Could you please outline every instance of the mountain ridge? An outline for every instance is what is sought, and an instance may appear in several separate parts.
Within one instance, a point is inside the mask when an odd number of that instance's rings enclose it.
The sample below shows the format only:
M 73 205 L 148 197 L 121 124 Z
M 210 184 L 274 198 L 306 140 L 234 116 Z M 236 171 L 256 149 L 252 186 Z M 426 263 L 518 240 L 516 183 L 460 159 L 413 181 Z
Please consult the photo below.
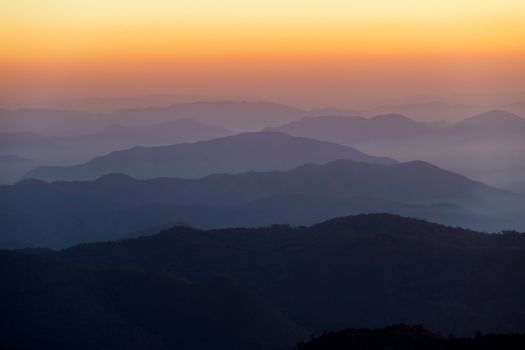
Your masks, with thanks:
M 268 344 L 278 349 L 290 347 L 304 335 L 303 331 L 262 298 L 225 277 L 216 277 L 205 283 L 195 283 L 172 272 L 156 272 L 133 269 L 90 266 L 86 264 L 70 263 L 48 252 L 44 255 L 0 250 L 0 280 L 4 283 L 0 295 L 0 307 L 4 311 L 0 324 L 0 336 L 2 343 L 20 349 L 31 349 L 37 347 L 70 350 L 72 343 L 76 349 L 90 349 L 102 347 L 112 349 L 136 348 L 141 349 L 189 349 L 214 347 L 220 349 L 259 349 L 258 344 Z
M 390 158 L 370 156 L 352 148 L 329 142 L 321 141 L 274 132 L 258 132 L 254 133 L 246 133 L 210 140 L 172 145 L 151 147 L 135 147 L 124 150 L 112 152 L 104 156 L 97 157 L 86 163 L 70 167 L 43 167 L 27 173 L 25 177 L 30 177 L 51 180 L 91 180 L 104 174 L 118 172 L 145 179 L 159 177 L 179 177 L 194 178 L 214 173 L 238 173 L 252 170 L 265 171 L 290 169 L 303 163 L 310 161 L 323 163 L 337 159 L 348 159 L 389 164 L 396 162 Z
M 120 241 L 79 245 L 56 253 L 58 258 L 77 263 L 99 266 L 141 268 L 152 271 L 176 271 L 182 275 L 197 281 L 206 281 L 213 276 L 226 274 L 242 285 L 260 294 L 281 309 L 283 313 L 303 327 L 311 330 L 336 329 L 351 325 L 362 327 L 377 327 L 400 322 L 423 324 L 435 331 L 457 334 L 473 334 L 474 330 L 488 331 L 515 331 L 524 329 L 525 323 L 524 302 L 519 291 L 525 290 L 521 272 L 525 265 L 525 236 L 516 232 L 494 235 L 436 224 L 426 221 L 386 214 L 367 214 L 333 219 L 306 227 L 291 227 L 283 224 L 256 228 L 229 228 L 206 230 L 184 227 L 167 229 L 156 235 Z
M 409 215 L 453 225 L 459 225 L 490 231 L 524 227 L 522 210 L 525 197 L 493 188 L 424 162 L 413 162 L 388 165 L 364 163 L 346 160 L 339 160 L 322 165 L 306 164 L 287 171 L 251 172 L 236 174 L 213 174 L 197 179 L 165 178 L 142 180 L 119 174 L 110 174 L 93 181 L 58 181 L 49 183 L 38 180 L 25 180 L 15 185 L 0 187 L 0 224 L 7 229 L 0 237 L 0 246 L 11 247 L 41 246 L 62 247 L 76 243 L 119 238 L 131 232 L 176 222 L 184 222 L 202 228 L 228 227 L 233 225 L 256 226 L 272 223 L 308 224 L 338 215 L 381 212 Z

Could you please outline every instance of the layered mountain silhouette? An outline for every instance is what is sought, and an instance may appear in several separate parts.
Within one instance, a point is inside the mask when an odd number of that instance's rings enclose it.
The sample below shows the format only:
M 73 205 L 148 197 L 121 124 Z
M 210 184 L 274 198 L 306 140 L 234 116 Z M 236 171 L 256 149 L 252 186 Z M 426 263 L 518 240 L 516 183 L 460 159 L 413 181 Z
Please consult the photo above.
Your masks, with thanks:
M 64 146 L 59 137 L 47 136 L 29 132 L 2 132 L 0 135 L 0 151 L 2 154 L 15 156 L 43 161 L 46 160 L 61 159 L 67 151 L 61 148 Z
M 130 126 L 114 124 L 97 133 L 88 135 L 81 135 L 75 138 L 76 141 L 80 141 L 84 138 L 93 143 L 114 141 L 123 143 L 118 147 L 128 147 L 136 145 L 150 146 L 151 145 L 166 144 L 189 142 L 204 139 L 212 139 L 232 135 L 233 132 L 221 127 L 204 124 L 191 119 L 180 119 L 178 120 L 157 124 L 145 125 L 138 126 L 134 125 Z
M 417 120 L 430 122 L 451 120 L 456 121 L 463 119 L 467 115 L 475 115 L 483 112 L 488 108 L 482 106 L 466 104 L 453 104 L 435 100 L 435 101 L 416 103 L 410 103 L 395 105 L 385 105 L 373 108 L 362 112 L 363 115 L 372 116 L 380 114 L 396 113 L 404 115 Z
M 213 98 L 209 96 L 192 94 L 148 94 L 146 95 L 120 96 L 93 96 L 81 98 L 69 99 L 60 101 L 60 106 L 65 106 L 65 109 L 99 112 L 111 112 L 124 109 L 160 107 L 169 106 L 174 104 L 213 100 L 218 100 L 218 98 Z M 49 105 L 56 105 L 57 103 L 46 104 Z
M 476 330 L 483 332 L 511 332 L 525 330 L 525 283 L 522 277 L 525 266 L 525 237 L 520 233 L 487 234 L 439 225 L 424 221 L 383 214 L 374 214 L 334 219 L 308 227 L 291 227 L 284 225 L 250 229 L 238 228 L 205 231 L 186 227 L 177 227 L 152 236 L 118 242 L 98 243 L 78 246 L 55 253 L 47 253 L 50 257 L 76 264 L 88 265 L 98 269 L 125 269 L 178 274 L 197 283 L 209 283 L 218 275 L 228 276 L 240 285 L 253 291 L 277 307 L 291 320 L 307 330 L 317 332 L 328 329 L 341 329 L 347 327 L 379 327 L 399 323 L 422 324 L 430 329 L 444 334 L 473 335 Z
M 91 180 L 110 173 L 121 173 L 143 179 L 162 177 L 196 178 L 214 173 L 238 173 L 248 171 L 264 171 L 287 170 L 308 162 L 321 163 L 342 159 L 384 164 L 396 163 L 392 159 L 367 155 L 352 148 L 311 139 L 290 136 L 282 133 L 260 132 L 256 133 L 246 133 L 202 142 L 153 147 L 135 147 L 96 158 L 86 163 L 70 167 L 42 167 L 27 173 L 25 177 L 46 180 Z
M 408 137 L 421 136 L 434 131 L 434 124 L 418 122 L 398 114 L 386 114 L 376 116 L 371 118 L 357 117 L 331 116 L 307 117 L 270 130 L 287 133 L 293 135 L 307 137 L 345 144 L 358 144 L 376 141 L 385 141 L 403 139 Z
M 448 125 L 416 121 L 399 114 L 390 114 L 378 115 L 370 118 L 358 117 L 330 116 L 308 117 L 268 130 L 287 133 L 293 135 L 306 137 L 351 145 L 358 145 L 372 143 L 388 143 L 394 141 L 410 139 L 429 139 L 433 141 L 455 138 L 459 139 L 470 137 L 475 133 L 479 136 L 498 137 L 505 136 L 509 137 L 520 136 L 525 138 L 525 119 L 514 114 L 501 110 L 494 110 L 464 119 L 456 123 Z
M 168 121 L 177 118 L 190 118 L 205 123 L 222 127 L 239 132 L 248 131 L 256 131 L 269 126 L 276 126 L 282 123 L 300 118 L 308 113 L 308 111 L 282 104 L 263 101 L 199 101 L 201 102 L 180 103 L 165 107 L 136 109 L 127 109 L 114 112 L 108 117 L 116 120 L 129 123 L 135 121 L 140 122 L 146 120 Z
M 520 135 L 525 139 L 525 119 L 515 114 L 502 110 L 494 110 L 467 118 L 457 123 L 453 127 L 453 131 L 458 132 L 479 132 L 486 135 L 501 136 L 500 134 L 509 136 Z
M 117 150 L 125 149 L 136 146 L 154 146 L 207 140 L 231 135 L 234 133 L 221 127 L 212 126 L 188 119 L 182 119 L 158 124 L 138 125 L 127 126 L 118 124 L 110 125 L 102 130 L 92 133 L 66 137 L 48 136 L 26 132 L 22 133 L 6 133 L 0 134 L 0 152 L 17 154 L 49 164 L 73 164 L 84 161 L 88 161 L 94 157 Z
M 76 243 L 119 238 L 130 232 L 171 223 L 184 222 L 199 227 L 210 228 L 236 225 L 255 226 L 274 223 L 309 224 L 335 216 L 356 213 L 388 212 L 435 220 L 440 222 L 489 230 L 523 227 L 523 196 L 495 189 L 421 161 L 396 164 L 374 164 L 340 160 L 323 165 L 307 164 L 288 171 L 268 172 L 251 172 L 239 174 L 217 174 L 197 179 L 162 178 L 149 180 L 139 180 L 120 174 L 111 174 L 94 181 L 48 183 L 37 180 L 27 180 L 11 186 L 0 186 L 0 225 L 5 228 L 0 238 L 1 247 L 16 247 L 37 246 L 62 247 Z
M 286 124 L 272 130 L 305 137 L 352 146 L 371 154 L 379 154 L 405 161 L 416 159 L 424 159 L 433 163 L 498 187 L 502 187 L 521 192 L 525 192 L 525 151 L 525 119 L 514 114 L 500 110 L 494 110 L 450 124 L 435 124 L 418 122 L 397 114 L 382 115 L 371 118 L 327 116 L 323 117 L 307 118 Z
M 192 119 L 203 123 L 222 127 L 239 132 L 244 131 L 256 131 L 266 127 L 277 126 L 284 123 L 317 113 L 316 110 L 307 110 L 296 108 L 281 104 L 262 101 L 229 101 L 203 101 L 172 104 L 168 106 L 160 107 L 129 108 L 110 112 L 99 113 L 65 110 L 39 109 L 0 110 L 0 128 L 6 132 L 31 132 L 49 135 L 75 135 L 83 133 L 92 133 L 104 128 L 113 124 L 132 125 L 142 125 L 163 123 L 181 119 Z
M 11 155 L 0 155 L 0 184 L 6 184 L 13 183 L 21 178 L 28 171 L 41 165 L 34 160 L 23 158 L 17 156 Z
M 362 113 L 367 116 L 379 114 L 381 117 L 359 118 L 356 111 L 333 108 L 303 109 L 267 102 L 219 101 L 201 101 L 161 107 L 136 108 L 100 113 L 38 109 L 0 110 L 0 126 L 5 133 L 0 136 L 0 154 L 9 154 L 38 161 L 44 165 L 69 166 L 82 163 L 101 155 L 135 146 L 153 146 L 205 140 L 229 135 L 224 129 L 232 132 L 261 130 L 270 127 L 267 131 L 281 131 L 292 135 L 339 143 L 357 148 L 363 152 L 385 156 L 404 161 L 422 159 L 494 186 L 525 193 L 524 138 L 523 119 L 500 110 L 491 111 L 458 123 L 425 123 L 420 120 L 444 120 L 451 113 L 456 115 L 452 120 L 460 120 L 469 115 L 474 115 L 486 110 L 477 106 L 448 105 L 438 102 L 409 105 L 404 108 L 390 106 Z M 196 122 L 217 126 L 223 129 L 223 133 L 199 136 L 189 138 L 164 139 L 165 133 L 160 126 L 166 123 L 166 129 L 170 129 L 170 124 L 181 119 L 190 119 Z M 152 130 L 150 126 L 158 126 L 159 138 L 140 138 L 135 132 L 140 128 Z M 119 134 L 112 143 L 107 134 L 112 130 L 119 133 L 118 129 L 127 129 L 132 134 L 128 140 L 121 143 Z M 98 135 L 102 129 L 104 135 L 91 139 L 77 135 Z M 488 118 L 494 120 L 490 125 L 480 120 Z M 439 118 L 428 118 L 428 113 L 443 116 Z M 184 127 L 176 135 L 184 135 Z M 36 134 L 17 133 L 30 131 Z
M 263 299 L 224 277 L 217 277 L 205 283 L 195 283 L 172 272 L 154 272 L 129 269 L 97 268 L 68 263 L 55 258 L 0 250 L 0 311 L 0 342 L 12 349 L 209 349 L 259 349 L 263 347 L 275 349 L 289 349 L 304 336 L 304 332 Z

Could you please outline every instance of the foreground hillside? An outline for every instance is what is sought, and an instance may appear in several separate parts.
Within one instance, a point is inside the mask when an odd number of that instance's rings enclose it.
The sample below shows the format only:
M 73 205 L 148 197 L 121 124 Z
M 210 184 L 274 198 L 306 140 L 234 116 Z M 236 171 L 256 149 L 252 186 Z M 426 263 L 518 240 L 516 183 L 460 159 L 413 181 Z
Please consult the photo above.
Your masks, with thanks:
M 0 311 L 0 344 L 21 350 L 46 349 L 198 349 L 290 349 L 305 333 L 284 317 L 280 312 L 259 297 L 225 278 L 217 278 L 207 283 L 197 284 L 169 272 L 146 272 L 138 270 L 84 267 L 49 258 L 5 251 L 0 251 Z
M 349 329 L 324 334 L 306 343 L 300 343 L 295 350 L 345 350 L 349 349 L 358 350 L 403 350 L 407 349 L 416 350 L 484 350 L 495 349 L 518 350 L 525 348 L 525 333 L 498 334 L 478 335 L 466 338 L 446 337 L 433 333 L 420 326 L 408 326 L 403 324 L 379 329 Z
M 85 242 L 120 238 L 131 232 L 182 222 L 201 228 L 213 228 L 237 226 L 256 226 L 284 223 L 296 225 L 308 225 L 336 216 L 364 213 L 386 212 L 427 219 L 451 225 L 458 225 L 490 231 L 524 227 L 523 217 L 524 197 L 495 189 L 423 162 L 411 162 L 391 165 L 373 164 L 348 161 L 337 161 L 322 165 L 307 164 L 286 172 L 252 172 L 236 175 L 218 174 L 194 180 L 171 178 L 139 180 L 122 175 L 108 175 L 95 181 L 46 183 L 41 181 L 27 180 L 12 186 L 0 186 L 0 247 L 17 248 L 41 246 L 59 248 Z
M 175 227 L 156 235 L 129 240 L 82 245 L 61 251 L 42 250 L 0 251 L 0 311 L 0 343 L 14 349 L 129 349 L 292 349 L 294 344 L 324 330 L 352 328 L 376 328 L 398 323 L 421 324 L 433 331 L 469 336 L 477 332 L 513 332 L 525 330 L 525 235 L 514 232 L 492 235 L 439 225 L 424 221 L 383 214 L 374 214 L 334 219 L 308 227 L 273 226 L 254 229 L 238 228 L 205 231 L 186 227 Z M 299 349 L 317 349 L 319 342 L 315 340 Z
M 525 236 L 514 233 L 499 235 L 484 234 L 390 215 L 358 215 L 331 220 L 313 226 L 296 228 L 281 225 L 255 229 L 226 229 L 205 231 L 180 227 L 164 231 L 158 235 L 119 242 L 98 243 L 74 247 L 56 254 L 59 258 L 76 263 L 104 267 L 173 272 L 195 281 L 208 282 L 218 275 L 228 277 L 265 298 L 280 309 L 287 317 L 304 328 L 318 331 L 348 327 L 378 327 L 401 322 L 413 324 L 423 324 L 433 330 L 458 334 L 470 334 L 477 330 L 486 331 L 508 331 L 525 330 L 525 283 L 523 276 L 525 269 Z

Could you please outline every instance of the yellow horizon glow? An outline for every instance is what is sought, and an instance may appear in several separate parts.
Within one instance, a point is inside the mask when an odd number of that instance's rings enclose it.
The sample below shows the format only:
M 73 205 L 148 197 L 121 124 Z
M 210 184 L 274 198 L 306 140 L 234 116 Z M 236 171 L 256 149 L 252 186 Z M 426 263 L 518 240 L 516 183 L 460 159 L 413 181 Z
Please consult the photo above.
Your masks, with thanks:
M 446 53 L 460 55 L 491 53 L 514 54 L 525 52 L 525 2 L 520 0 L 376 0 L 358 1 L 326 0 L 322 1 L 278 0 L 253 1 L 245 0 L 152 0 L 144 1 L 122 0 L 88 1 L 72 0 L 2 0 L 0 4 L 0 41 L 2 49 L 1 63 L 59 62 L 80 60 L 133 59 L 139 60 L 189 58 L 214 56 L 236 58 L 255 56 L 345 55 Z
M 311 100 L 312 96 L 326 95 L 326 101 L 340 92 L 312 90 L 307 93 L 305 85 L 333 84 L 333 89 L 344 89 L 350 84 L 359 84 L 378 96 L 378 87 L 386 79 L 398 90 L 406 89 L 408 93 L 430 90 L 460 88 L 514 90 L 523 88 L 525 49 L 525 0 L 196 0 L 0 0 L 0 79 L 4 81 L 0 89 L 0 102 L 31 92 L 69 93 L 72 89 L 88 95 L 103 88 L 125 94 L 132 81 L 140 80 L 149 91 L 182 91 L 186 88 L 213 94 L 247 91 L 251 94 L 272 97 L 279 91 L 283 101 L 294 93 L 294 100 Z M 391 92 L 385 85 L 383 95 Z

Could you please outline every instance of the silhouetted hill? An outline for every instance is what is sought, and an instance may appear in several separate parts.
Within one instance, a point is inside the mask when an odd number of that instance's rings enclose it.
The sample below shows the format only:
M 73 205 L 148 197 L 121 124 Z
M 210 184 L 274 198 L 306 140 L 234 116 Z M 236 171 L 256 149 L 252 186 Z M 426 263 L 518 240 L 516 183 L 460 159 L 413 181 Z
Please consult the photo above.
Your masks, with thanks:
M 117 120 L 128 121 L 139 121 L 145 118 L 161 121 L 167 121 L 182 118 L 189 118 L 209 124 L 223 127 L 232 130 L 240 132 L 249 131 L 256 131 L 269 126 L 275 126 L 285 122 L 300 118 L 305 115 L 307 111 L 281 104 L 263 101 L 198 101 L 200 102 L 180 103 L 165 107 L 157 107 L 138 109 L 129 109 L 113 112 L 109 117 Z
M 9 132 L 23 132 L 27 131 L 49 135 L 69 136 L 84 133 L 92 133 L 113 124 L 132 125 L 141 125 L 163 123 L 187 118 L 207 124 L 218 126 L 239 132 L 254 131 L 299 119 L 313 112 L 281 104 L 263 101 L 203 101 L 179 103 L 161 107 L 130 108 L 104 113 L 97 113 L 67 110 L 37 109 L 0 110 L 0 129 Z
M 162 178 L 150 180 L 138 180 L 122 174 L 109 174 L 94 181 L 82 182 L 58 182 L 48 183 L 38 180 L 27 180 L 11 186 L 0 187 L 0 225 L 3 229 L 0 239 L 0 247 L 24 247 L 29 246 L 62 247 L 82 242 L 119 238 L 131 232 L 168 223 L 183 222 L 202 228 L 228 227 L 233 225 L 254 226 L 274 223 L 309 224 L 338 215 L 380 212 L 388 212 L 430 219 L 444 223 L 493 230 L 523 227 L 523 196 L 497 190 L 423 162 L 413 162 L 389 165 L 362 163 L 350 161 L 336 161 L 323 165 L 307 164 L 289 171 L 273 172 L 252 172 L 234 175 L 217 174 L 197 179 Z
M 214 173 L 239 173 L 249 171 L 264 171 L 287 170 L 308 162 L 323 163 L 340 159 L 347 159 L 372 163 L 389 164 L 396 163 L 392 159 L 370 156 L 351 148 L 332 143 L 323 142 L 311 139 L 290 136 L 282 133 L 261 132 L 257 133 L 246 133 L 202 142 L 153 147 L 136 147 L 121 151 L 117 151 L 94 159 L 86 163 L 70 167 L 43 167 L 27 173 L 26 177 L 47 180 L 91 180 L 110 173 L 121 173 L 144 179 L 162 177 L 196 178 Z
M 250 229 L 238 228 L 205 231 L 186 227 L 176 227 L 153 236 L 116 242 L 98 243 L 78 246 L 56 253 L 56 258 L 97 267 L 172 272 L 203 284 L 218 275 L 227 276 L 265 298 L 275 305 L 289 318 L 303 327 L 317 332 L 328 329 L 340 329 L 349 325 L 353 327 L 378 327 L 398 323 L 423 324 L 433 330 L 448 333 L 472 335 L 476 330 L 499 332 L 525 331 L 525 281 L 522 276 L 525 269 L 525 235 L 516 233 L 487 234 L 439 225 L 424 221 L 383 214 L 374 214 L 334 219 L 308 227 L 292 227 L 284 225 Z
M 18 180 L 28 171 L 41 165 L 38 162 L 28 159 L 12 155 L 0 155 L 0 184 L 8 184 L 13 183 Z
M 158 124 L 125 126 L 126 125 L 115 124 L 111 125 L 97 133 L 86 135 L 81 135 L 70 138 L 70 142 L 79 142 L 85 144 L 86 149 L 90 146 L 96 149 L 100 149 L 99 154 L 104 152 L 108 153 L 117 149 L 122 149 L 140 145 L 141 146 L 154 146 L 179 143 L 192 142 L 217 138 L 232 135 L 233 132 L 221 127 L 213 126 L 205 124 L 189 119 L 182 119 Z
M 285 223 L 293 225 L 300 225 L 313 224 L 337 216 L 365 213 L 387 212 L 439 221 L 439 222 L 470 227 L 498 228 L 505 227 L 513 227 L 510 223 L 463 209 L 459 206 L 449 204 L 417 205 L 377 198 L 357 196 L 349 198 L 331 198 L 326 196 L 283 194 L 251 201 L 241 205 L 222 207 L 212 207 L 184 209 L 178 209 L 178 217 L 184 219 L 184 221 L 173 219 L 165 224 L 148 227 L 142 230 L 129 233 L 121 238 L 134 238 L 142 236 L 155 234 L 164 229 L 181 224 L 192 226 L 191 222 L 203 228 L 232 226 L 239 227 L 253 227 L 270 225 L 276 223 Z
M 352 146 L 367 153 L 385 155 L 398 160 L 407 161 L 415 159 L 422 159 L 494 186 L 525 193 L 525 131 L 525 119 L 511 113 L 500 110 L 495 110 L 468 118 L 456 123 L 436 124 L 418 122 L 396 114 L 389 114 L 370 118 L 352 117 L 328 117 L 306 118 L 271 129 L 289 134 Z
M 429 122 L 442 121 L 455 121 L 460 120 L 467 115 L 472 115 L 480 113 L 487 109 L 486 107 L 466 104 L 452 104 L 439 101 L 429 101 L 431 102 L 401 104 L 397 105 L 386 105 L 377 107 L 363 112 L 364 115 L 371 116 L 381 114 L 396 113 L 404 115 L 416 120 Z
M 335 116 L 308 117 L 269 130 L 287 133 L 291 135 L 300 136 L 344 144 L 350 144 L 357 145 L 361 143 L 380 142 L 385 142 L 391 140 L 403 139 L 409 137 L 418 137 L 433 131 L 434 127 L 430 124 L 415 121 L 398 114 L 388 114 L 384 115 L 379 115 L 371 118 Z
M 223 349 L 290 349 L 304 333 L 278 311 L 259 297 L 225 278 L 217 278 L 205 283 L 193 283 L 170 272 L 149 272 L 134 270 L 84 267 L 45 257 L 5 251 L 0 251 L 0 311 L 0 342 L 14 349 Z
M 501 110 L 494 110 L 464 119 L 454 124 L 445 125 L 426 123 L 413 120 L 399 114 L 391 114 L 378 115 L 370 118 L 334 116 L 309 117 L 274 128 L 268 129 L 293 135 L 306 137 L 349 145 L 358 145 L 378 143 L 384 144 L 411 139 L 419 140 L 424 147 L 424 140 L 435 142 L 440 141 L 444 143 L 448 140 L 458 141 L 462 138 L 470 138 L 474 136 L 502 137 L 506 135 L 508 137 L 517 135 L 525 138 L 525 119 L 511 113 Z
M 190 119 L 182 119 L 164 123 L 128 126 L 117 124 L 110 125 L 102 130 L 86 134 L 64 137 L 47 136 L 31 133 L 5 133 L 0 136 L 0 153 L 11 153 L 39 160 L 48 164 L 64 164 L 79 163 L 110 152 L 137 146 L 156 146 L 213 139 L 230 135 L 234 133 L 221 127 L 206 125 Z
M 42 161 L 52 154 L 53 156 L 48 159 L 51 160 L 65 156 L 66 151 L 62 148 L 64 145 L 61 139 L 57 137 L 41 135 L 30 132 L 2 132 L 0 135 L 0 152 L 3 154 L 8 154 Z
M 75 110 L 74 106 L 66 110 L 38 108 L 26 108 L 15 110 L 0 109 L 0 129 L 12 132 L 28 131 L 47 134 L 58 133 L 62 135 L 92 132 L 111 124 L 138 125 L 163 123 L 186 118 L 240 132 L 257 131 L 263 128 L 275 126 L 308 116 L 330 115 L 352 116 L 359 115 L 357 111 L 334 108 L 316 108 L 308 110 L 277 103 L 266 101 L 218 100 L 200 99 L 196 96 L 187 96 L 175 103 L 169 103 L 170 98 L 174 101 L 172 96 L 145 96 L 145 98 L 130 98 L 120 104 L 136 104 L 136 107 L 117 109 L 104 107 L 103 105 L 117 105 L 118 101 L 110 99 L 102 100 L 79 101 L 81 105 L 89 105 L 90 109 L 113 110 L 99 113 Z
M 518 115 L 502 110 L 494 110 L 467 118 L 455 124 L 453 130 L 456 132 L 481 132 L 484 134 L 495 136 L 501 136 L 493 134 L 502 132 L 508 136 L 518 134 L 525 138 L 525 118 L 519 117 Z
M 300 343 L 295 350 L 345 350 L 350 349 L 363 350 L 460 350 L 500 349 L 517 350 L 525 348 L 525 333 L 496 334 L 480 335 L 468 338 L 445 337 L 431 332 L 420 326 L 410 326 L 402 324 L 379 329 L 348 329 L 341 331 L 327 333 L 313 339 L 306 343 Z

